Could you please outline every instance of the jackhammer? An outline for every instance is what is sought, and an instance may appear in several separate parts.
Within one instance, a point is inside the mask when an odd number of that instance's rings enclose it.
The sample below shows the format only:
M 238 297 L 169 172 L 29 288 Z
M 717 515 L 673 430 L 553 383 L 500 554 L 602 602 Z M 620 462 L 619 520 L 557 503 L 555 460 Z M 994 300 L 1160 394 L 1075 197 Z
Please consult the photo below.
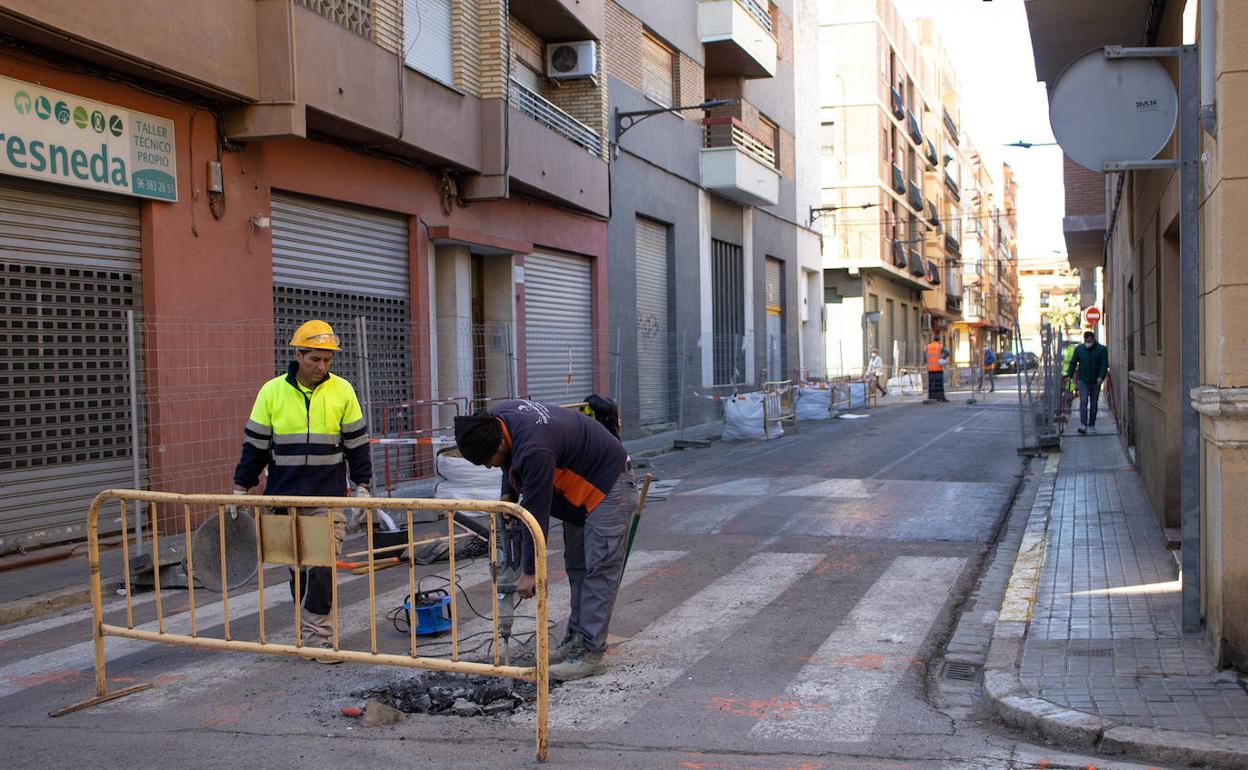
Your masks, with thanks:
M 524 527 L 515 519 L 496 512 L 496 531 L 497 549 L 491 565 L 497 583 L 499 614 L 498 620 L 503 664 L 509 665 L 509 643 L 516 609 L 522 599 L 517 592 L 518 583 L 523 576 L 523 555 Z

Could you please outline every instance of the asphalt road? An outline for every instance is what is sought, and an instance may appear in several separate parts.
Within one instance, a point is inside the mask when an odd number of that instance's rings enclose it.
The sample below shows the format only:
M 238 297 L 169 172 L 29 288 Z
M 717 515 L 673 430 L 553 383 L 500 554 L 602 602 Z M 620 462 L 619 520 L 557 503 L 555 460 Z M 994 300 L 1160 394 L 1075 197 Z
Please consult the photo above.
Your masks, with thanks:
M 655 484 L 614 615 L 610 671 L 605 676 L 561 686 L 552 692 L 550 767 L 818 770 L 825 768 L 926 768 L 1087 767 L 1092 761 L 1029 745 L 990 723 L 936 710 L 928 696 L 946 639 L 1019 484 L 1018 417 L 1011 394 L 999 393 L 986 404 L 894 405 L 874 409 L 863 419 L 809 423 L 773 442 L 710 446 L 648 460 Z M 47 712 L 93 694 L 89 616 L 73 611 L 0 630 L 0 736 L 6 768 L 147 768 L 416 767 L 507 768 L 533 765 L 533 711 L 502 717 L 411 716 L 395 727 L 367 728 L 339 714 L 340 706 L 360 704 L 359 692 L 410 674 L 361 664 L 329 667 L 283 657 L 209 652 L 110 639 L 108 674 L 114 687 L 150 680 L 155 688 L 55 720 Z M 346 646 L 367 649 L 370 637 L 366 580 L 356 577 L 340 587 Z M 284 586 L 267 595 L 269 638 L 287 641 L 293 609 Z M 233 637 L 253 640 L 258 632 L 253 593 L 232 598 Z M 489 612 L 485 564 L 463 564 L 460 579 L 477 608 Z M 406 590 L 405 573 L 379 573 L 379 616 L 398 604 Z M 566 611 L 567 590 L 558 553 L 552 557 L 551 617 Z M 171 594 L 164 606 L 171 630 L 187 630 L 184 596 Z M 407 640 L 380 617 L 377 631 L 381 650 L 401 652 Z M 200 607 L 199 632 L 218 636 L 211 607 Z M 136 623 L 151 623 L 155 606 L 148 599 L 136 605 Z M 470 615 L 462 619 L 464 637 L 489 626 Z M 109 620 L 125 622 L 114 596 Z

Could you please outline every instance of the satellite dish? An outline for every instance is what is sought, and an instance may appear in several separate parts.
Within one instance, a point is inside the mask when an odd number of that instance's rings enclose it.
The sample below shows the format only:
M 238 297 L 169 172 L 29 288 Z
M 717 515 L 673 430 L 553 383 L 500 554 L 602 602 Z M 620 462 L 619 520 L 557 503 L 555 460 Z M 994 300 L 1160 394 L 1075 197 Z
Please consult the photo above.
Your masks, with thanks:
M 1100 173 L 1107 161 L 1136 161 L 1153 159 L 1167 144 L 1175 129 L 1178 112 L 1178 100 L 1175 85 L 1165 67 L 1156 60 L 1136 58 L 1109 59 L 1100 47 L 1070 62 L 1058 77 L 1050 97 L 1050 121 L 1053 133 L 1064 152 L 1080 165 Z

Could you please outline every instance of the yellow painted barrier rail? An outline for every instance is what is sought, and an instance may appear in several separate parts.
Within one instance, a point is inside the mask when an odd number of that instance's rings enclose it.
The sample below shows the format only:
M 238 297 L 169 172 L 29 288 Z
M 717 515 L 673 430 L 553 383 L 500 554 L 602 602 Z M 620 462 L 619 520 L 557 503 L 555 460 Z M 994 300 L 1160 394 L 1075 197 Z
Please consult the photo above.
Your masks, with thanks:
M 540 762 L 546 760 L 548 743 L 548 632 L 547 567 L 545 537 L 535 519 L 521 506 L 501 501 L 394 498 L 294 497 L 290 496 L 194 494 L 112 489 L 100 493 L 92 502 L 88 513 L 89 577 L 92 603 L 96 696 L 52 713 L 56 717 L 150 688 L 147 683 L 109 691 L 105 668 L 105 638 L 110 636 L 213 650 L 269 654 L 515 679 L 534 683 L 536 690 L 536 756 Z M 445 512 L 449 584 L 456 587 L 456 523 L 451 511 L 478 511 L 514 518 L 526 527 L 535 545 L 536 614 L 535 659 L 533 666 L 503 665 L 500 661 L 500 635 L 498 607 L 498 515 L 490 517 L 491 588 L 493 595 L 493 658 L 490 663 L 459 660 L 458 591 L 450 591 L 451 659 L 421 656 L 418 650 L 415 615 L 417 586 L 413 545 L 430 542 L 413 540 L 413 514 L 416 510 Z M 303 645 L 300 612 L 302 602 L 294 602 L 294 644 L 271 642 L 266 631 L 264 566 L 277 564 L 293 568 L 296 596 L 303 596 L 299 583 L 303 566 L 331 569 L 331 648 Z M 407 654 L 378 652 L 375 570 L 385 559 L 373 545 L 373 511 L 382 507 L 393 516 L 402 511 L 406 519 L 409 606 L 412 610 Z M 370 641 L 369 650 L 342 649 L 339 636 L 338 559 L 334 530 L 335 512 L 363 508 L 366 514 Z M 254 510 L 258 603 L 258 636 L 253 640 L 236 639 L 231 635 L 225 521 L 227 504 Z M 213 506 L 217 510 L 222 612 L 221 636 L 205 636 L 196 624 L 195 569 L 192 551 L 192 507 Z M 190 635 L 166 632 L 160 582 L 158 505 L 180 512 L 185 536 Z M 114 500 L 120 507 L 122 556 L 126 594 L 126 626 L 105 623 L 103 615 L 98 524 L 102 507 Z M 134 517 L 149 516 L 157 627 L 155 631 L 134 627 L 128 537 L 129 503 L 134 505 Z

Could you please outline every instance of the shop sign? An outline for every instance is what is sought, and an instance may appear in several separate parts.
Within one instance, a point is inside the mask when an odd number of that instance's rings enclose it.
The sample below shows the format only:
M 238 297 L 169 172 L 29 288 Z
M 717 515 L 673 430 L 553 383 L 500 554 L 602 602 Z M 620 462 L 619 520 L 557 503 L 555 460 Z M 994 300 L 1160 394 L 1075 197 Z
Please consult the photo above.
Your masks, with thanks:
M 173 121 L 0 76 L 0 173 L 166 201 L 177 201 L 176 150 Z

